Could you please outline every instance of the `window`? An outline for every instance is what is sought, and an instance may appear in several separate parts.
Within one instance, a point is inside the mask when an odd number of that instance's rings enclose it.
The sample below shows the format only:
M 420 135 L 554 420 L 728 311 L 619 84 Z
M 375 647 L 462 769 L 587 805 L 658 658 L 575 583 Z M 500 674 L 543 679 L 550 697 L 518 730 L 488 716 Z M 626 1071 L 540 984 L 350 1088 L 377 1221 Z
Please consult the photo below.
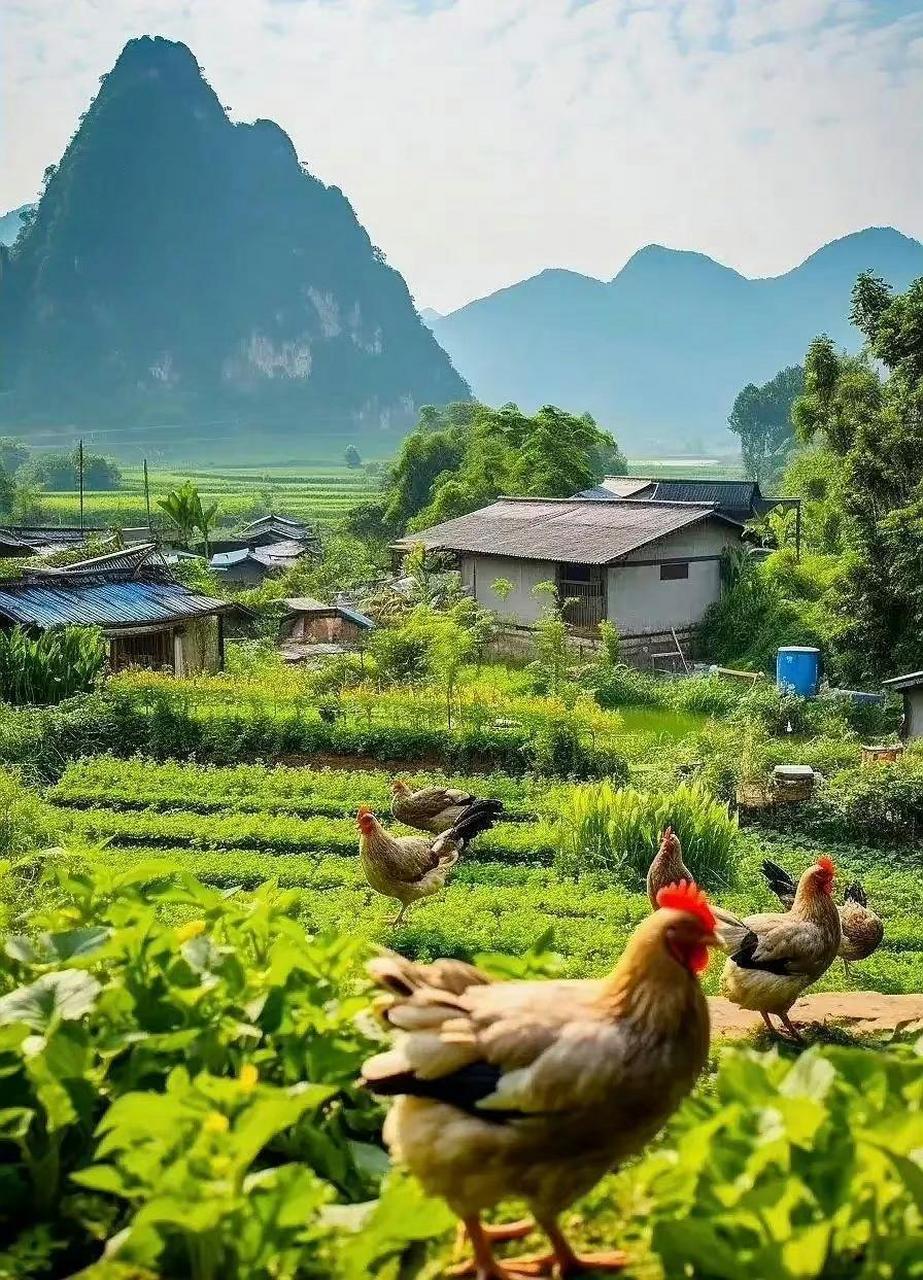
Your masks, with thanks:
M 689 575 L 689 567 L 688 562 L 672 562 L 660 564 L 660 581 L 670 581 L 683 579 L 687 579 Z

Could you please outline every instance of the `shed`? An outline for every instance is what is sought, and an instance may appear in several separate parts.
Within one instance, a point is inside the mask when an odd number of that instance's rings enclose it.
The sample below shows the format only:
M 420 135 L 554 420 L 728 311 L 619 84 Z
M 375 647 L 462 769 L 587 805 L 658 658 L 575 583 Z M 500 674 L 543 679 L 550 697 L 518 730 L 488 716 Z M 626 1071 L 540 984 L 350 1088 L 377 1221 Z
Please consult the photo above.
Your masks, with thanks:
M 279 639 L 284 652 L 292 660 L 297 660 L 296 649 L 321 644 L 335 644 L 344 648 L 360 645 L 376 625 L 373 620 L 348 603 L 327 604 L 310 597 L 291 597 L 283 601 L 287 611 L 280 628 Z
M 101 539 L 108 532 L 103 526 L 39 526 L 9 525 L 0 527 L 0 558 L 18 557 L 23 558 L 79 547 L 92 537 Z
M 304 542 L 291 540 L 272 542 L 266 545 L 255 545 L 240 549 L 221 551 L 213 555 L 209 563 L 212 569 L 222 573 L 229 585 L 246 588 L 260 585 L 266 577 L 282 572 L 294 566 L 300 558 L 306 555 L 310 549 Z
M 627 638 L 686 630 L 697 623 L 721 592 L 720 560 L 725 548 L 740 541 L 741 526 L 710 504 L 667 502 L 650 499 L 540 499 L 503 497 L 484 509 L 413 534 L 395 544 L 394 550 L 402 554 L 421 541 L 428 549 L 454 553 L 464 583 L 474 598 L 517 626 L 532 627 L 542 615 L 542 601 L 534 593 L 539 584 L 552 581 L 565 605 L 565 615 L 575 629 L 592 635 L 606 618 Z M 504 599 L 491 588 L 499 578 L 512 584 Z
M 904 714 L 901 733 L 904 738 L 910 740 L 923 738 L 923 670 L 887 679 L 882 682 L 884 688 L 888 691 L 901 694 L 903 698 Z
M 42 631 L 73 624 L 100 626 L 109 643 L 109 661 L 113 671 L 129 666 L 171 670 L 176 675 L 219 670 L 224 662 L 223 616 L 238 606 L 193 592 L 172 577 L 151 543 L 79 562 L 60 569 L 30 569 L 18 579 L 0 583 L 0 626 Z

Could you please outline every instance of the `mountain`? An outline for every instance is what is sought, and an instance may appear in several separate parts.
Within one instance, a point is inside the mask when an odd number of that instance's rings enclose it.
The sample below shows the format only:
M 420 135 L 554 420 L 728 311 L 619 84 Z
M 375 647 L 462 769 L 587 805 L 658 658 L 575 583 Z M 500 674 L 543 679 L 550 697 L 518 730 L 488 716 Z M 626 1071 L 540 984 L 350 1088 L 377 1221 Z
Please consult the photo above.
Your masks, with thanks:
M 34 211 L 35 205 L 26 204 L 0 216 L 0 245 L 12 245 L 20 232 L 22 215 Z
M 531 411 L 550 401 L 576 411 L 588 410 L 639 457 L 662 451 L 728 447 L 737 441 L 726 429 L 726 419 L 738 391 L 748 382 L 763 383 L 785 366 L 802 361 L 810 340 L 824 331 L 845 347 L 856 349 L 859 337 L 848 321 L 851 288 L 860 271 L 874 269 L 899 290 L 923 274 L 923 245 L 890 228 L 869 228 L 825 245 L 794 270 L 775 278 L 749 279 L 701 254 L 651 245 L 636 253 L 612 281 L 604 282 L 565 270 L 548 270 L 431 322 L 433 331 L 478 398 L 494 404 L 512 401 Z
M 421 318 L 427 326 L 431 327 L 433 323 L 443 318 L 441 313 L 429 307 L 425 307 L 420 309 L 419 313 Z
M 42 444 L 71 439 L 77 430 L 130 456 L 141 449 L 221 457 L 316 456 L 354 442 L 366 449 L 390 450 L 422 404 L 468 398 L 468 389 L 415 310 L 403 279 L 371 242 L 341 190 L 318 181 L 301 166 L 289 137 L 271 120 L 233 125 L 187 47 L 164 39 L 145 37 L 128 42 L 43 191 L 33 223 L 14 251 L 0 250 L 0 420 Z

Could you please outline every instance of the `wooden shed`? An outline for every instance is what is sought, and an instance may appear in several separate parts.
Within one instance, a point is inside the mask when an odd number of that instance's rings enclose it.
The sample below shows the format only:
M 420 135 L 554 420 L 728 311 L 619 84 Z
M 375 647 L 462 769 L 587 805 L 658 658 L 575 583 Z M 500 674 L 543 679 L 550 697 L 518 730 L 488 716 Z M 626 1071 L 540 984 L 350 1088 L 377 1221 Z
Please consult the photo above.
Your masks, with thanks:
M 286 653 L 291 653 L 290 660 L 297 660 L 296 651 L 298 647 L 322 644 L 331 644 L 349 648 L 361 645 L 376 625 L 373 620 L 350 605 L 341 603 L 327 604 L 310 597 L 294 597 L 283 600 L 287 611 L 280 628 L 279 641 Z

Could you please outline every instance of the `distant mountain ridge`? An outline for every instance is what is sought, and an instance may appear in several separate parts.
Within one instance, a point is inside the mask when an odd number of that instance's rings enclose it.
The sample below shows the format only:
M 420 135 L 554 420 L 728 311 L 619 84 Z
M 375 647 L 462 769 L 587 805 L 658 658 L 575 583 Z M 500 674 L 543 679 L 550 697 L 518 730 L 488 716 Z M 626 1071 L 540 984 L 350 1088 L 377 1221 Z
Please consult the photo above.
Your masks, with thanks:
M 274 453 L 315 453 L 322 436 L 340 453 L 347 443 L 393 448 L 421 405 L 468 398 L 468 389 L 414 308 L 405 282 L 372 244 L 342 192 L 313 178 L 300 163 L 288 135 L 272 121 L 232 124 L 186 45 L 145 36 L 127 43 L 46 186 L 31 225 L 12 251 L 0 248 L 0 420 L 44 443 L 74 430 L 100 429 L 100 442 L 158 446 L 173 439 L 183 451 Z
M 783 367 L 802 361 L 809 341 L 823 331 L 848 348 L 858 347 L 858 335 L 848 321 L 851 288 L 861 270 L 873 269 L 899 290 L 923 274 L 923 245 L 891 228 L 867 228 L 821 247 L 796 268 L 778 277 L 750 279 L 700 253 L 649 245 L 635 253 L 611 281 L 606 282 L 563 269 L 550 269 L 427 322 L 477 397 L 495 405 L 512 400 L 528 411 L 548 402 L 591 413 L 636 454 L 659 450 L 727 447 L 735 443 L 725 424 L 736 393 L 748 382 L 765 382 Z

